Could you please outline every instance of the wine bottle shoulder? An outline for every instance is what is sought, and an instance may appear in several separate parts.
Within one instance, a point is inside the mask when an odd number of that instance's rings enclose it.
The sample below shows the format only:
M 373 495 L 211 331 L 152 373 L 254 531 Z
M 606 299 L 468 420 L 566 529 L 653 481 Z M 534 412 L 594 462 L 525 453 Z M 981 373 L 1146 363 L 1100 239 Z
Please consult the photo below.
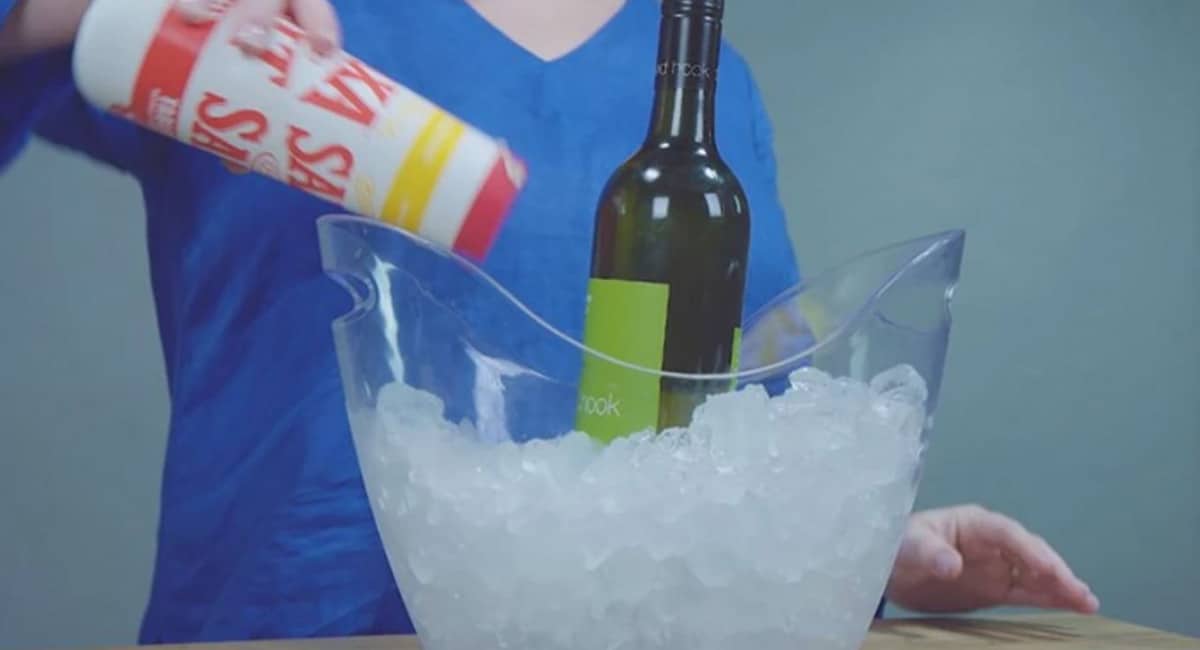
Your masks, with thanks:
M 734 171 L 717 155 L 707 153 L 667 148 L 645 148 L 633 155 L 614 171 L 605 185 L 603 193 L 605 197 L 649 201 L 656 197 L 703 197 L 715 194 L 723 200 L 745 205 L 746 199 L 744 190 Z

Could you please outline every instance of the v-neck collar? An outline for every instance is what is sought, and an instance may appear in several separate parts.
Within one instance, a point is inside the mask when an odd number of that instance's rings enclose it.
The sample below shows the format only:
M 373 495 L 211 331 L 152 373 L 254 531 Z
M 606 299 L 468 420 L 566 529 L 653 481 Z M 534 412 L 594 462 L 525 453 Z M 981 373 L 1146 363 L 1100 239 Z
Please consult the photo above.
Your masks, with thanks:
M 637 4 L 647 0 L 624 0 L 622 6 L 585 40 L 567 52 L 553 59 L 545 59 L 511 37 L 464 0 L 445 0 L 458 8 L 463 20 L 471 23 L 490 40 L 497 43 L 499 47 L 514 54 L 514 58 L 527 65 L 542 72 L 547 72 L 555 68 L 568 66 L 577 60 L 586 58 L 593 51 L 603 52 L 608 42 L 616 35 L 623 33 L 626 23 L 635 19 Z

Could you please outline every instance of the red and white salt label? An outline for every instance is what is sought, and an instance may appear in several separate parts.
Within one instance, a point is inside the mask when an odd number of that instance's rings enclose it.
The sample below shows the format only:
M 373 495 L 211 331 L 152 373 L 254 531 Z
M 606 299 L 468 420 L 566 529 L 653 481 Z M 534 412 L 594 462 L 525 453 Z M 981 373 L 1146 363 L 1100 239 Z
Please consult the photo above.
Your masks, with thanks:
M 122 70 L 92 71 L 93 65 L 79 65 L 80 57 L 96 54 L 77 51 L 77 68 L 110 77 L 82 84 L 89 99 L 148 128 L 208 152 L 238 167 L 248 169 L 366 216 L 376 217 L 477 259 L 485 255 L 508 208 L 524 181 L 524 166 L 499 143 L 346 52 L 319 59 L 310 52 L 297 25 L 281 18 L 275 21 L 267 50 L 251 56 L 234 43 L 234 22 L 225 13 L 205 24 L 192 24 L 164 0 L 98 0 L 90 11 L 133 12 L 125 25 L 150 25 L 144 14 L 152 4 L 161 16 L 146 42 L 132 79 Z M 223 13 L 236 7 L 236 0 L 227 0 L 216 8 Z

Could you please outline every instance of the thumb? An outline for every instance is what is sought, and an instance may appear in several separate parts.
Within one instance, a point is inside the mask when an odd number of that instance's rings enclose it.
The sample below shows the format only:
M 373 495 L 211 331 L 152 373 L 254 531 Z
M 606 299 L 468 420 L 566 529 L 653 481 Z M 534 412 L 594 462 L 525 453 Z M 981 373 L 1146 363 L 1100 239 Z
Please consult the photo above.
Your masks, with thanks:
M 963 559 L 960 553 L 945 539 L 932 530 L 926 529 L 919 529 L 908 536 L 901 548 L 898 563 L 906 566 L 911 572 L 934 577 L 941 580 L 953 580 L 959 577 L 963 568 Z
M 259 52 L 268 48 L 270 44 L 270 33 L 276 19 L 285 13 L 288 5 L 287 0 L 242 0 L 233 17 L 237 29 L 234 40 L 245 51 L 252 54 Z
M 231 6 L 228 0 L 174 0 L 174 5 L 187 22 L 195 24 L 204 24 L 209 23 L 226 14 L 236 27 L 234 38 L 235 43 L 245 51 L 253 53 L 266 49 L 269 45 L 270 33 L 276 18 L 285 14 L 288 6 L 287 0 L 240 0 Z

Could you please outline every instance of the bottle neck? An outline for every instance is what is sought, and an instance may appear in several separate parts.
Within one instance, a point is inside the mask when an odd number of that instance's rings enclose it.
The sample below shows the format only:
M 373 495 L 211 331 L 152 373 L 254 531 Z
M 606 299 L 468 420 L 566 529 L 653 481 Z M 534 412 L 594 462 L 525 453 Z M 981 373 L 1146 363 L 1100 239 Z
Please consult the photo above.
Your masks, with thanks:
M 721 31 L 721 20 L 698 13 L 676 12 L 664 13 L 660 28 L 660 40 L 657 64 L 654 105 L 648 143 L 656 146 L 689 145 L 711 147 L 715 144 L 714 127 L 715 92 Z

